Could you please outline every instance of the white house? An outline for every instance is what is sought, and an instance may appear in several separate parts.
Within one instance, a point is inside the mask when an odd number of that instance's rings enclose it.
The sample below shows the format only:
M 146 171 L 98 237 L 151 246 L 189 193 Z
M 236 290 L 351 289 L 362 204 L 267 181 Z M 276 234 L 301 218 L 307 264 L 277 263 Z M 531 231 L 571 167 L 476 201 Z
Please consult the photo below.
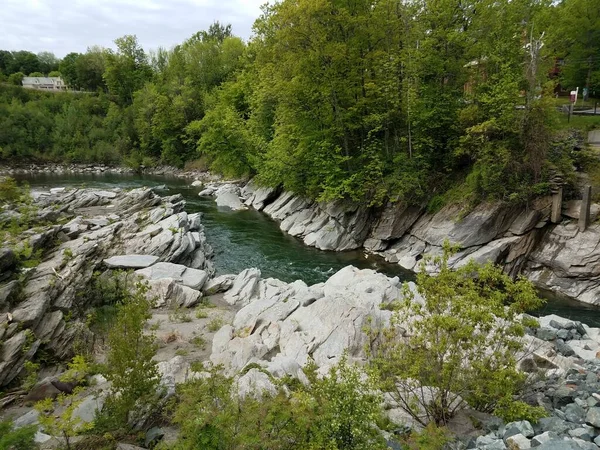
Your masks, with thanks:
M 45 90 L 50 91 L 67 91 L 67 86 L 63 80 L 59 77 L 24 77 L 22 81 L 23 87 L 29 89 Z

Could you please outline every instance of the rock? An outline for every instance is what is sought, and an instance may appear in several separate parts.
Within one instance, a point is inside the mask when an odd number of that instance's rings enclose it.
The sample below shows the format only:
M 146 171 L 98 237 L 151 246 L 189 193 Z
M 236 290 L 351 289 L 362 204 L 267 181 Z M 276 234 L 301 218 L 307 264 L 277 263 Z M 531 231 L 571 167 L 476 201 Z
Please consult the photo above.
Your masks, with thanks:
M 557 351 L 561 354 L 566 357 L 569 357 L 575 355 L 575 353 L 573 349 L 561 339 L 557 339 L 555 343 Z
M 94 421 L 97 412 L 102 410 L 103 405 L 105 397 L 103 395 L 97 396 L 96 394 L 92 394 L 82 399 L 78 406 L 74 409 L 73 413 L 73 417 L 79 419 L 85 423 L 90 423 Z
M 0 249 L 0 274 L 5 271 L 12 270 L 16 266 L 17 260 L 15 255 L 13 251 L 9 248 L 4 247 Z
M 592 427 L 587 428 L 583 427 L 582 428 L 578 428 L 571 430 L 569 430 L 569 434 L 571 437 L 580 439 L 586 441 L 591 441 L 594 434 L 594 428 Z
M 511 436 L 506 439 L 506 444 L 510 450 L 518 450 L 527 449 L 531 448 L 531 444 L 529 439 L 522 434 L 518 434 Z
M 46 399 L 47 398 L 55 398 L 63 392 L 55 386 L 54 383 L 59 380 L 55 377 L 47 377 L 35 385 L 26 396 L 23 401 L 32 401 L 34 402 Z
M 17 280 L 14 280 L 0 287 L 0 310 L 6 305 L 14 301 L 18 293 L 19 288 L 19 284 Z
M 13 425 L 14 429 L 18 429 L 27 426 L 37 424 L 39 423 L 39 412 L 34 409 L 30 410 L 30 411 L 14 420 Z
M 145 439 L 145 446 L 151 448 L 157 445 L 163 438 L 165 434 L 161 428 L 157 427 L 153 427 L 146 432 Z
M 487 436 L 479 436 L 476 440 L 476 445 L 478 449 L 495 450 L 502 450 L 507 448 L 503 441 L 495 436 L 485 435 Z
M 565 216 L 575 219 L 579 219 L 581 210 L 581 206 L 582 200 L 570 200 L 563 206 L 562 213 Z M 590 222 L 594 222 L 600 213 L 600 206 L 596 203 L 592 203 L 590 209 Z
M 148 267 L 158 262 L 159 258 L 158 256 L 146 255 L 121 255 L 111 257 L 103 261 L 106 266 L 110 268 L 118 268 L 131 269 L 129 268 L 139 269 Z
M 421 207 L 410 206 L 402 201 L 395 203 L 388 203 L 385 207 L 378 221 L 374 226 L 369 238 L 379 241 L 387 241 L 400 238 L 406 233 L 419 217 L 423 210 Z
M 230 184 L 225 184 L 215 191 L 216 201 L 217 205 L 231 208 L 233 210 L 241 210 L 246 209 L 246 206 L 241 202 L 240 197 L 240 187 Z
M 529 438 L 533 437 L 535 433 L 532 426 L 528 421 L 524 420 L 525 421 L 519 421 L 513 422 L 506 424 L 503 434 L 503 439 L 505 440 L 510 437 L 519 434 L 521 434 L 526 437 Z
M 259 399 L 266 393 L 270 395 L 277 395 L 277 390 L 271 379 L 267 374 L 260 370 L 255 368 L 252 368 L 239 378 L 237 383 L 238 389 L 238 394 L 241 399 L 244 399 L 249 396 Z
M 600 428 L 600 407 L 593 407 L 588 410 L 588 411 L 585 417 L 585 422 L 589 425 L 593 426 L 597 428 Z
M 55 188 L 51 188 L 50 191 L 51 194 L 57 194 L 65 192 L 66 188 L 64 187 L 59 187 Z
M 203 186 L 203 182 L 199 180 L 194 180 L 196 181 L 192 182 L 191 186 L 194 187 L 201 187 Z
M 123 443 L 118 443 L 116 449 L 117 450 L 146 450 L 144 448 L 129 444 Z
M 41 432 L 39 430 L 35 432 L 34 438 L 34 442 L 38 444 L 43 444 L 51 440 L 52 438 L 51 436 Z
M 553 440 L 545 443 L 541 445 L 536 447 L 539 450 L 582 450 L 582 448 L 579 444 L 572 440 Z
M 231 305 L 242 304 L 242 305 L 247 304 L 255 293 L 261 273 L 259 269 L 253 268 L 249 269 L 246 269 L 239 274 L 235 279 L 231 288 L 223 297 L 226 302 Z
M 554 408 L 560 408 L 567 405 L 572 402 L 576 395 L 576 388 L 569 386 L 561 386 L 554 392 L 553 397 L 553 404 Z
M 540 339 L 544 340 L 545 341 L 552 341 L 556 339 L 557 337 L 557 331 L 554 329 L 545 327 L 541 327 L 536 330 L 536 336 Z
M 565 419 L 570 422 L 574 423 L 581 424 L 585 422 L 586 415 L 586 411 L 580 406 L 575 403 L 571 403 L 564 408 L 563 411 L 565 414 Z
M 196 269 L 189 268 L 183 265 L 164 262 L 160 262 L 146 268 L 137 270 L 135 273 L 144 277 L 150 280 L 156 280 L 170 278 L 186 286 L 196 290 L 200 290 L 208 278 L 208 275 L 205 271 Z
M 155 307 L 161 307 L 166 305 L 170 307 L 181 307 L 188 308 L 195 305 L 201 300 L 202 296 L 201 292 L 178 283 L 173 278 L 162 278 L 155 280 L 150 280 L 148 284 L 150 288 L 146 294 L 149 300 L 155 300 Z
M 546 431 L 534 437 L 531 440 L 531 447 L 538 447 L 544 444 L 553 440 L 558 440 L 558 435 L 556 432 L 552 431 Z
M 233 285 L 236 275 L 226 274 L 227 275 L 222 275 L 215 278 L 207 281 L 204 286 L 202 290 L 207 295 L 212 295 L 220 292 L 224 292 L 230 289 Z
M 215 194 L 216 188 L 212 187 L 206 187 L 206 188 L 199 192 L 198 196 L 211 196 Z

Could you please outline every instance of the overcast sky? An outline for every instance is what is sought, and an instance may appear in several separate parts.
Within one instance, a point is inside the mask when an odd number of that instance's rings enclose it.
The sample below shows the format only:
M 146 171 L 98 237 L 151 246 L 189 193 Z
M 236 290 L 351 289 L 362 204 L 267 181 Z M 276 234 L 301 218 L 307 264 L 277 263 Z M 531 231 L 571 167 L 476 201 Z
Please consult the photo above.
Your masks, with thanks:
M 146 51 L 161 46 L 168 48 L 181 42 L 196 32 L 205 29 L 217 19 L 223 24 L 231 23 L 235 34 L 245 39 L 249 38 L 253 22 L 261 13 L 260 7 L 267 0 L 0 0 L 0 49 L 11 50 L 26 50 L 34 52 L 50 51 L 60 58 L 70 52 L 85 52 L 86 48 L 93 45 L 113 47 L 113 39 L 128 34 L 135 34 Z

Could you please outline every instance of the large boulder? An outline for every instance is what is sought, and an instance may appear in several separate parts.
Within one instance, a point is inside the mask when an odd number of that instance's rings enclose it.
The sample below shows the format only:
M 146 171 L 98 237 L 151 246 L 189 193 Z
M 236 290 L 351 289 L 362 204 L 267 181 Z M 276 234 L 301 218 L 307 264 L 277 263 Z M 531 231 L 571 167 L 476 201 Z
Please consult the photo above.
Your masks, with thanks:
M 138 270 L 134 273 L 150 280 L 156 280 L 170 278 L 186 286 L 196 290 L 201 290 L 209 276 L 205 271 L 186 267 L 184 265 L 162 262 L 160 262 L 146 268 Z
M 233 210 L 242 210 L 247 208 L 242 202 L 240 198 L 240 189 L 238 186 L 230 184 L 226 184 L 217 189 L 215 193 L 217 205 L 227 207 Z
M 360 270 L 348 265 L 323 284 L 310 287 L 299 281 L 289 284 L 276 280 L 252 280 L 251 301 L 236 314 L 232 326 L 226 325 L 214 337 L 211 359 L 215 364 L 222 364 L 233 373 L 242 369 L 250 362 L 262 362 L 267 370 L 271 369 L 280 373 L 287 370 L 296 371 L 290 364 L 292 360 L 297 367 L 304 366 L 311 357 L 323 370 L 337 362 L 346 349 L 351 358 L 364 358 L 364 348 L 367 341 L 364 329 L 367 323 L 377 326 L 387 323 L 392 313 L 380 308 L 382 303 L 387 303 L 401 297 L 399 280 L 382 275 L 371 270 Z M 250 283 L 243 284 L 246 288 Z
M 223 297 L 225 301 L 231 305 L 244 304 L 248 304 L 255 293 L 261 273 L 259 269 L 253 268 L 243 270 L 237 277 L 236 277 L 231 288 Z

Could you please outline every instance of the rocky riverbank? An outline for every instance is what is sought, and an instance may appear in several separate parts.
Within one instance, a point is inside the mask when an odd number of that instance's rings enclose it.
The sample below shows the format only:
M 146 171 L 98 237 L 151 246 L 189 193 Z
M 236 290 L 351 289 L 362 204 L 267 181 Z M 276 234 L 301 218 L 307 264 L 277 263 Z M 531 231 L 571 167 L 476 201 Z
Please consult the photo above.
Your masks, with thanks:
M 117 175 L 124 174 L 135 174 L 156 175 L 201 180 L 205 182 L 218 181 L 222 177 L 205 171 L 195 170 L 185 170 L 170 166 L 147 167 L 141 166 L 136 168 L 121 166 L 116 166 L 101 164 L 71 164 L 49 163 L 29 163 L 25 164 L 0 165 L 0 175 L 37 175 L 41 174 L 54 175 L 79 174 L 113 174 Z
M 256 392 L 275 392 L 275 379 L 290 376 L 306 383 L 302 366 L 313 360 L 322 374 L 339 361 L 345 351 L 352 362 L 362 365 L 367 361 L 365 326 L 385 326 L 390 320 L 389 303 L 403 296 L 400 279 L 348 266 L 321 283 L 310 286 L 299 280 L 289 284 L 273 278 L 263 279 L 259 269 L 248 268 L 237 275 L 213 276 L 210 245 L 205 238 L 200 214 L 186 214 L 181 196 L 160 197 L 150 189 L 121 190 L 71 189 L 55 188 L 48 192 L 33 192 L 36 228 L 23 231 L 14 236 L 14 243 L 24 243 L 34 254 L 39 251 L 39 261 L 30 269 L 19 266 L 19 245 L 2 248 L 0 283 L 0 385 L 4 391 L 0 404 L 8 409 L 0 414 L 15 417 L 16 427 L 38 422 L 37 413 L 19 402 L 55 396 L 68 387 L 58 381 L 59 370 L 44 368 L 37 383 L 26 392 L 20 383 L 26 362 L 52 354 L 55 361 L 68 359 L 79 342 L 93 342 L 95 337 L 87 323 L 87 315 L 95 307 L 93 292 L 85 291 L 95 280 L 121 269 L 129 269 L 149 283 L 149 295 L 157 300 L 149 326 L 155 331 L 161 345 L 156 357 L 166 395 L 173 395 L 176 384 L 202 375 L 202 363 L 222 364 L 228 374 L 236 376 L 241 396 Z M 527 334 L 520 369 L 538 377 L 527 393 L 529 403 L 545 407 L 550 416 L 533 425 L 527 421 L 505 424 L 497 418 L 465 409 L 449 426 L 459 437 L 455 448 L 510 449 L 530 448 L 598 448 L 600 429 L 600 330 L 555 316 L 540 317 L 540 328 Z M 309 229 L 314 219 L 303 222 L 296 218 L 289 229 L 305 227 L 302 233 L 319 243 L 351 246 L 365 235 L 373 236 L 373 229 L 365 231 L 359 209 L 346 214 L 344 208 L 318 207 L 270 189 L 258 188 L 252 185 L 243 188 L 227 187 L 216 194 L 240 207 L 268 208 L 270 216 L 283 221 L 301 211 L 311 210 L 329 223 L 335 230 Z M 86 389 L 75 415 L 84 421 L 93 421 L 95 409 L 101 409 L 109 384 L 96 376 L 96 386 Z M 382 406 L 390 420 L 398 425 L 419 428 L 399 406 L 388 398 Z M 158 436 L 176 435 L 176 429 L 151 430 L 145 435 L 151 441 Z M 56 445 L 41 429 L 36 440 L 51 449 Z M 480 230 L 490 229 L 489 237 L 506 226 L 480 222 Z M 1 221 L 16 220 L 19 212 L 4 209 L 0 214 Z M 337 226 L 351 230 L 349 239 L 336 241 Z M 214 307 L 190 310 L 201 302 Z M 413 284 L 409 283 L 417 301 L 421 301 Z
M 466 212 L 460 205 L 449 205 L 434 213 L 427 212 L 424 206 L 410 206 L 401 202 L 387 204 L 377 209 L 344 201 L 317 203 L 281 190 L 259 187 L 252 181 L 243 185 L 220 182 L 206 184 L 199 195 L 215 195 L 218 204 L 236 209 L 251 207 L 261 211 L 279 223 L 282 230 L 303 240 L 304 244 L 324 250 L 341 251 L 360 248 L 382 256 L 389 262 L 396 263 L 408 270 L 415 271 L 425 255 L 440 255 L 444 240 L 460 245 L 461 249 L 452 259 L 451 264 L 458 268 L 472 258 L 479 263 L 492 262 L 503 265 L 506 271 L 512 275 L 523 274 L 533 281 L 538 287 L 575 300 L 591 304 L 600 304 L 600 225 L 596 221 L 600 205 L 592 204 L 592 223 L 584 232 L 578 229 L 579 201 L 564 201 L 561 222 L 556 224 L 550 222 L 552 198 L 540 197 L 526 206 L 515 206 L 503 203 L 483 203 Z

